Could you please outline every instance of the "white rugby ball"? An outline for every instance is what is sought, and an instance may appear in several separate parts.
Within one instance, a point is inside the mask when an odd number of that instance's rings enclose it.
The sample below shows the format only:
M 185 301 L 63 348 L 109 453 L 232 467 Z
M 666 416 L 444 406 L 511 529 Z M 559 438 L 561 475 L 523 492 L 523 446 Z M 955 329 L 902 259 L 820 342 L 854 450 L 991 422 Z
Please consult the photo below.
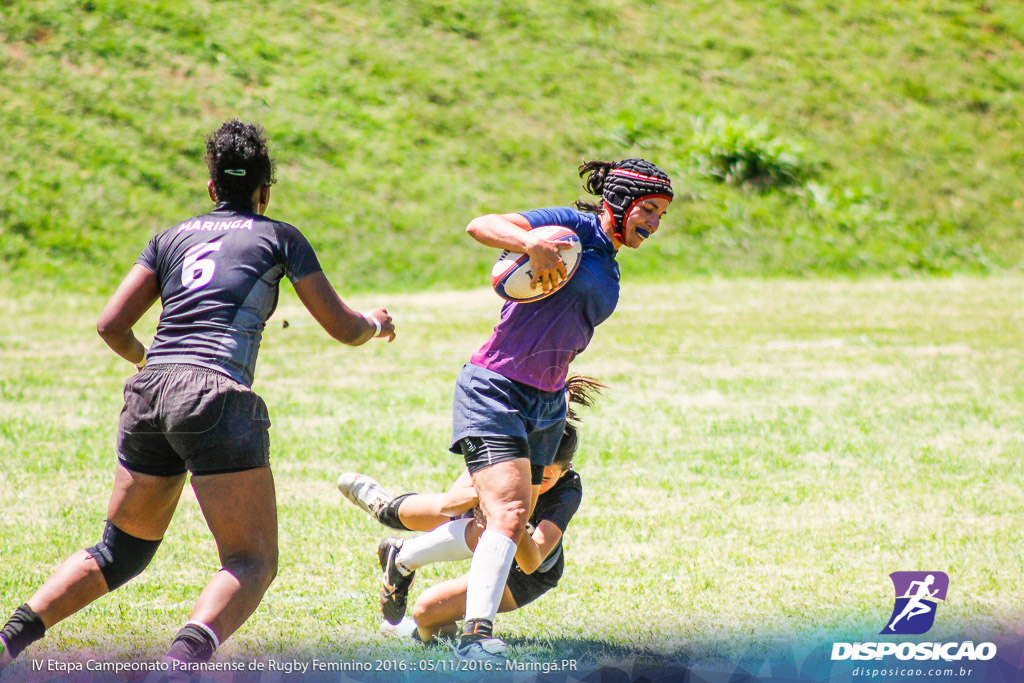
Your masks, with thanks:
M 578 236 L 569 229 L 559 226 L 541 226 L 533 230 L 546 240 L 572 244 L 571 248 L 561 250 L 560 255 L 565 266 L 567 277 L 563 279 L 554 287 L 545 292 L 539 283 L 535 288 L 530 287 L 533 276 L 528 255 L 503 250 L 493 267 L 491 277 L 492 285 L 497 294 L 504 299 L 515 302 L 530 302 L 546 298 L 560 289 L 571 279 L 579 265 L 582 248 Z

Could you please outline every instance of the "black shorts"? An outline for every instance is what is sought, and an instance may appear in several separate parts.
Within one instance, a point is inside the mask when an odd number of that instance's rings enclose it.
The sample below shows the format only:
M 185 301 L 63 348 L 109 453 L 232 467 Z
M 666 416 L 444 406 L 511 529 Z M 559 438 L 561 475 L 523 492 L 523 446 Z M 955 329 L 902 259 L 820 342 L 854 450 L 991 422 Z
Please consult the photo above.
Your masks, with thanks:
M 512 565 L 506 584 L 518 608 L 522 607 L 538 598 L 549 590 L 557 585 L 562 573 L 562 567 L 560 563 L 550 570 L 542 574 L 535 572 L 531 574 L 524 573 L 517 564 Z
M 528 458 L 527 452 L 528 448 L 525 443 L 515 437 L 495 436 L 468 436 L 461 439 L 458 443 L 464 458 L 468 471 L 473 474 L 492 465 L 521 458 Z M 531 476 L 531 486 L 538 486 L 542 483 L 545 466 L 530 463 Z
M 195 474 L 209 474 L 255 468 L 269 465 L 269 415 L 264 401 L 247 387 L 214 370 L 192 365 L 162 364 L 147 367 L 126 382 L 124 390 L 125 405 L 121 411 L 117 445 L 119 462 L 127 469 L 145 474 L 170 477 L 189 471 Z

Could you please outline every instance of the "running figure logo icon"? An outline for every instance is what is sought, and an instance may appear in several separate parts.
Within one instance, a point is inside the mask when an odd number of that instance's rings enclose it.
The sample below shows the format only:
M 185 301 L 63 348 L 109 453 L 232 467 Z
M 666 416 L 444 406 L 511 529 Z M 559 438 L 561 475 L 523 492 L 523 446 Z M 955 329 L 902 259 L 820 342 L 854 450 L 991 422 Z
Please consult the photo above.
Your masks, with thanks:
M 894 586 L 896 598 L 892 614 L 880 634 L 893 634 L 914 635 L 926 633 L 933 625 L 938 601 L 946 599 L 949 583 L 948 575 L 939 571 L 902 571 L 889 574 Z

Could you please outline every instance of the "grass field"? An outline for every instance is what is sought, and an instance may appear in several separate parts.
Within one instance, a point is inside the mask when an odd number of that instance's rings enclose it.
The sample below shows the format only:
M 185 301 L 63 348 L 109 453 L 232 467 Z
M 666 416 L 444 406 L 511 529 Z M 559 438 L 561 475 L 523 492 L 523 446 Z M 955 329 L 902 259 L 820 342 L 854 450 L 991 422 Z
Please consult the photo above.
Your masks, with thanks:
M 201 139 L 231 115 L 257 120 L 268 127 L 281 178 L 271 212 L 307 231 L 337 283 L 372 291 L 375 277 L 385 271 L 391 290 L 418 291 L 425 279 L 437 290 L 472 287 L 476 280 L 450 263 L 486 264 L 486 258 L 458 235 L 474 214 L 572 203 L 582 192 L 574 170 L 583 159 L 648 156 L 672 174 L 679 197 L 671 211 L 673 229 L 635 259 L 636 269 L 661 277 L 981 272 L 1019 268 L 1024 249 L 1019 171 L 1024 155 L 1024 139 L 1017 133 L 1024 111 L 1024 7 L 1019 2 L 909 0 L 881 5 L 874 0 L 670 0 L 659 2 L 628 0 L 394 0 L 390 2 L 91 0 L 11 0 L 0 4 L 0 184 L 0 277 L 30 291 L 45 286 L 105 292 L 118 277 L 106 265 L 134 258 L 149 235 L 207 207 Z M 697 132 L 719 116 L 743 129 L 766 126 L 765 148 L 777 142 L 797 167 L 817 170 L 802 183 L 765 194 L 712 182 L 697 170 L 706 150 Z
M 1024 280 L 1016 277 L 903 280 L 693 280 L 672 285 L 626 282 L 618 313 L 603 327 L 573 370 L 596 376 L 611 387 L 586 417 L 578 465 L 586 491 L 582 509 L 567 531 L 567 570 L 561 586 L 537 603 L 497 622 L 519 658 L 540 660 L 572 653 L 593 662 L 640 658 L 712 661 L 755 647 L 768 652 L 797 638 L 872 639 L 893 607 L 890 571 L 943 570 L 951 576 L 950 592 L 929 639 L 1012 632 L 1021 614 L 1022 411 L 1024 403 Z M 271 408 L 274 469 L 278 485 L 282 559 L 279 577 L 252 620 L 222 647 L 218 658 L 278 656 L 290 653 L 336 657 L 446 657 L 377 636 L 375 544 L 384 531 L 338 495 L 333 480 L 345 469 L 369 472 L 394 492 L 439 490 L 459 472 L 459 460 L 446 453 L 451 390 L 457 370 L 494 324 L 500 303 L 488 290 L 351 299 L 356 306 L 387 305 L 399 325 L 397 342 L 350 349 L 330 342 L 287 290 L 266 332 L 255 387 Z M 109 488 L 120 387 L 131 367 L 108 352 L 92 329 L 103 298 L 70 295 L 0 302 L 0 480 L 5 499 L 0 524 L 0 608 L 13 611 L 68 553 L 98 541 Z M 207 577 L 218 568 L 214 547 L 188 487 L 155 563 L 133 583 L 58 626 L 30 652 L 32 658 L 99 652 L 144 659 L 161 655 Z M 466 565 L 422 570 L 412 597 L 425 585 L 463 570 Z M 136 328 L 149 340 L 155 311 Z

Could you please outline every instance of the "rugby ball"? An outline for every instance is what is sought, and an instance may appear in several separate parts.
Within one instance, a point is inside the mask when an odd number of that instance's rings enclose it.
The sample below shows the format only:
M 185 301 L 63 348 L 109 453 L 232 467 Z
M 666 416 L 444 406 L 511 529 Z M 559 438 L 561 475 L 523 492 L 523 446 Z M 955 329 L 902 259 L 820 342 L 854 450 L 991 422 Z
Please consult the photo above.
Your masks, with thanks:
M 545 292 L 540 284 L 532 289 L 531 282 L 533 275 L 528 255 L 504 250 L 492 268 L 491 280 L 493 288 L 500 297 L 509 301 L 525 303 L 539 300 L 547 297 L 559 290 L 572 278 L 579 265 L 582 248 L 578 236 L 569 229 L 559 226 L 542 226 L 534 229 L 541 237 L 550 241 L 570 243 L 572 248 L 560 250 L 560 254 L 566 269 L 567 277 L 563 279 L 554 287 Z

